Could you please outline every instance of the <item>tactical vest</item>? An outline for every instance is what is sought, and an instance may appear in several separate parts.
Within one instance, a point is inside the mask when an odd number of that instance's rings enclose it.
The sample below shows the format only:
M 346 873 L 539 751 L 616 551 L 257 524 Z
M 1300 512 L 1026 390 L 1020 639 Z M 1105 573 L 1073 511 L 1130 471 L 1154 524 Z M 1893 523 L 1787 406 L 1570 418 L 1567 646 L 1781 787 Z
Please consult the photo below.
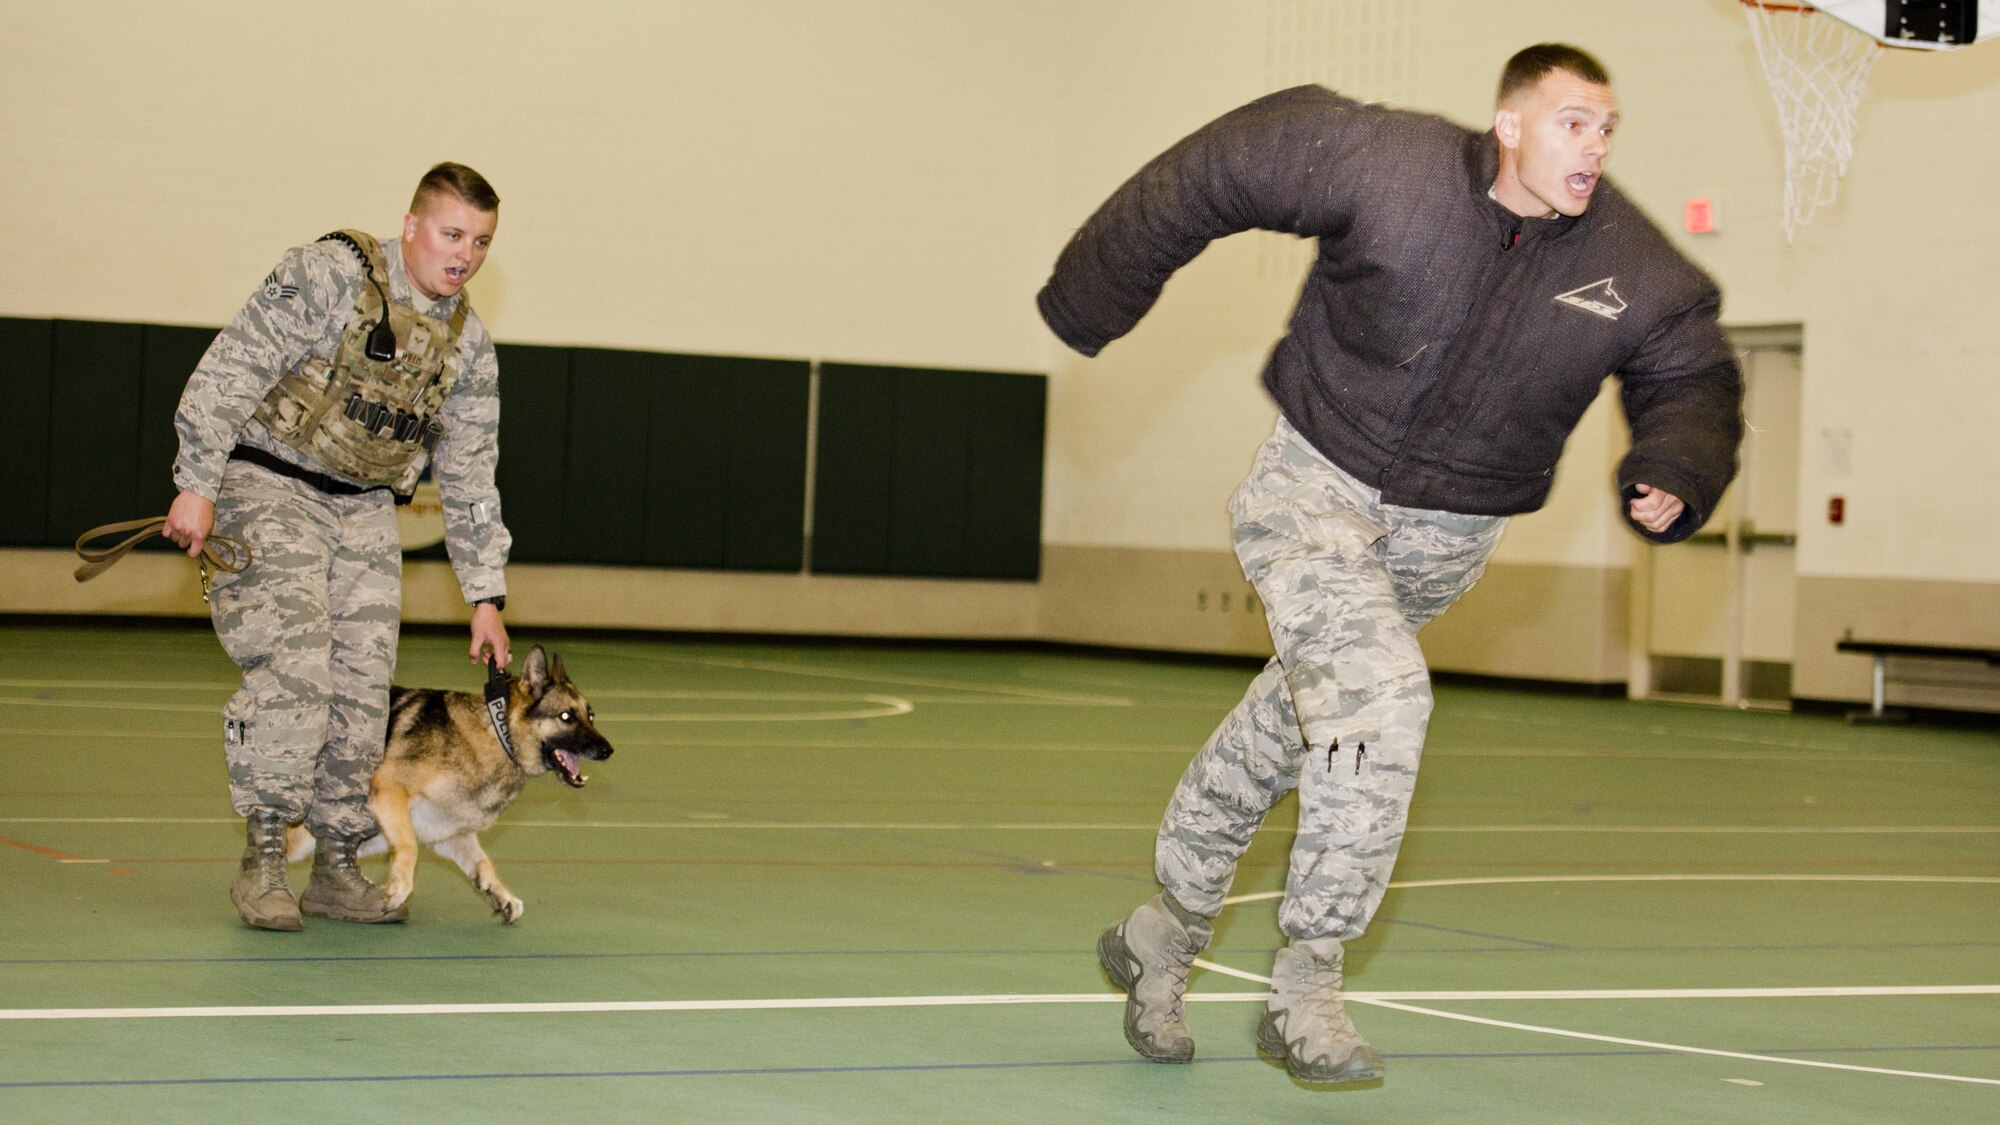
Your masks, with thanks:
M 312 456 L 334 473 L 370 485 L 390 485 L 400 497 L 412 492 L 444 428 L 438 411 L 458 375 L 458 343 L 470 303 L 462 293 L 449 322 L 416 312 L 406 305 L 389 300 L 386 313 L 396 341 L 393 359 L 376 361 L 367 354 L 368 338 L 383 317 L 388 281 L 380 242 L 364 232 L 339 230 L 320 241 L 342 241 L 361 258 L 365 273 L 333 362 L 313 358 L 286 375 L 258 407 L 254 417 L 285 445 Z

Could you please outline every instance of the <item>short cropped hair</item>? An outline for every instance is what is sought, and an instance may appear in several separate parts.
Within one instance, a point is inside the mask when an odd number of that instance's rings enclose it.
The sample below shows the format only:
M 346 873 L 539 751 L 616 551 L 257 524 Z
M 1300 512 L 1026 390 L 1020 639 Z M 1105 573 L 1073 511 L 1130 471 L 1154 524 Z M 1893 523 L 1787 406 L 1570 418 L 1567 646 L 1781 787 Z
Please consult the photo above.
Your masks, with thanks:
M 497 212 L 500 200 L 495 190 L 482 175 L 470 167 L 454 162 L 442 162 L 429 169 L 421 179 L 412 198 L 410 209 L 412 213 L 420 211 L 427 196 L 447 192 L 481 212 Z
M 1542 43 L 1523 49 L 1510 58 L 1503 70 L 1496 97 L 1496 102 L 1504 102 L 1516 93 L 1536 85 L 1551 72 L 1562 71 L 1593 84 L 1609 86 L 1611 81 L 1607 70 L 1600 61 L 1581 49 L 1563 43 Z

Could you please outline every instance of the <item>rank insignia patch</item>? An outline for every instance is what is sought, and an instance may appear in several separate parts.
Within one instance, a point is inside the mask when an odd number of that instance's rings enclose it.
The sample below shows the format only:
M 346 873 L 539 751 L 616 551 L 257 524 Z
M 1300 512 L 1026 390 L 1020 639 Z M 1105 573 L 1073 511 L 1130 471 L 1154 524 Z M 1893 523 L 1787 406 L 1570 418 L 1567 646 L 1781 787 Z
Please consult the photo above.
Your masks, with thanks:
M 274 271 L 266 278 L 263 289 L 263 294 L 267 300 L 289 299 L 298 295 L 299 287 L 295 285 L 287 284 L 281 282 L 277 273 Z

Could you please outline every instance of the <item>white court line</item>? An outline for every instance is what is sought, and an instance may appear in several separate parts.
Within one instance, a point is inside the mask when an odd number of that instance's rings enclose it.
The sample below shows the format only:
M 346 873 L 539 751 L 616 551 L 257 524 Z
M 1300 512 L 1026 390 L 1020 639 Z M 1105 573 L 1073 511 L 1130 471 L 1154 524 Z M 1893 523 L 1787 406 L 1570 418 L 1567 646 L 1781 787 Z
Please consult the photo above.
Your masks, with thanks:
M 1197 958 L 1190 962 L 1193 966 L 1223 975 L 1269 986 L 1271 982 L 1270 978 L 1216 963 L 1203 958 Z
M 56 680 L 0 678 L 0 687 L 40 689 L 93 689 L 102 688 L 116 690 L 205 690 L 234 691 L 237 685 L 227 681 L 115 680 Z
M 1834 750 L 1842 748 L 1827 743 L 1793 739 L 1771 738 L 1756 735 L 1680 729 L 1661 724 L 1642 726 L 1597 722 L 1576 722 L 1565 719 L 1552 719 L 1489 711 L 1454 709 L 1448 713 L 1453 720 L 1470 720 L 1599 732 L 1681 738 L 1815 750 Z
M 598 720 L 620 723 L 837 721 L 891 717 L 912 712 L 916 707 L 912 701 L 897 697 L 869 694 L 803 696 L 778 693 L 728 695 L 721 693 L 688 693 L 687 698 L 780 700 L 825 699 L 862 700 L 873 703 L 873 707 L 834 711 L 792 711 L 693 713 L 606 712 Z M 0 697 L 0 701 L 10 705 L 78 709 L 217 714 L 217 706 L 210 704 L 155 703 L 94 700 L 62 700 Z
M 1123 993 L 1088 993 L 1084 994 L 1021 994 L 750 999 L 453 1004 L 318 1005 L 148 1008 L 0 1009 L 0 1020 L 152 1019 L 543 1014 L 895 1008 L 1090 1003 L 1123 1003 Z M 1187 1001 L 1264 1001 L 1265 992 L 1190 994 Z
M 1941 826 L 1927 825 L 1886 826 L 1850 825 L 1765 826 L 1757 825 L 1662 826 L 1646 825 L 1462 825 L 1458 826 L 1431 826 L 1413 830 L 1434 833 L 1597 833 L 1628 834 L 1772 834 L 1836 835 L 1851 834 L 1873 835 L 1886 834 L 2000 834 L 2000 825 Z
M 925 687 L 964 692 L 991 694 L 1057 702 L 1086 703 L 1116 707 L 1136 707 L 1137 701 L 1129 697 L 1094 695 L 1006 685 L 973 683 L 795 665 L 780 662 L 691 657 L 625 652 L 588 646 L 572 646 L 571 651 L 583 651 L 624 659 L 759 671 L 908 687 Z
M 752 752 L 845 752 L 875 754 L 923 752 L 983 752 L 1013 754 L 1157 754 L 1189 758 L 1191 750 L 1186 745 L 1113 745 L 1094 743 L 991 743 L 916 741 L 887 744 L 845 739 L 729 740 L 619 737 L 618 745 L 673 750 Z M 1861 759 L 1862 752 L 1813 754 L 1717 751 L 1703 752 L 1546 751 L 1501 749 L 1492 752 L 1428 750 L 1429 758 L 1472 758 L 1664 760 L 1739 762 L 1762 761 L 1791 762 L 1849 762 Z M 0 736 L 101 741 L 119 739 L 215 739 L 209 731 L 98 731 L 48 728 L 0 727 Z M 1945 763 L 1959 760 L 1943 756 L 1898 756 L 1897 764 Z M 616 715 L 617 721 L 649 721 L 632 715 Z M 217 708 L 200 708 L 204 714 L 218 714 Z
M 843 739 L 620 739 L 620 745 L 710 751 L 851 751 L 858 753 L 907 753 L 911 751 L 953 751 L 1039 755 L 1172 755 L 1185 759 L 1193 753 L 1184 745 L 1117 745 L 1113 743 L 905 743 L 879 745 Z M 1850 763 L 1868 758 L 1868 751 L 1837 751 L 1831 747 L 1784 753 L 1757 751 L 1615 751 L 1611 749 L 1537 749 L 1533 747 L 1484 747 L 1457 751 L 1430 749 L 1425 755 L 1434 759 L 1597 759 L 1603 761 L 1701 761 L 1705 763 Z M 211 739 L 209 733 L 175 733 L 171 731 L 60 731 L 43 727 L 0 727 L 0 736 L 43 739 Z M 135 703 L 112 705 L 82 701 L 37 701 L 9 698 L 5 703 L 49 703 L 58 707 L 121 707 L 127 711 L 195 711 L 213 716 L 217 708 Z M 983 699 L 933 699 L 929 697 L 853 697 L 828 697 L 828 699 L 899 699 L 924 705 L 993 705 Z M 655 718 L 619 713 L 605 718 L 640 723 L 684 723 L 691 720 L 673 714 Z M 1941 755 L 1897 755 L 1898 766 L 1919 763 L 1952 763 L 1959 760 Z M 1077 707 L 1089 701 L 1022 701 L 1023 707 Z M 783 717 L 701 717 L 706 721 L 761 721 Z M 709 699 L 728 699 L 728 693 L 708 693 Z M 775 695 L 760 695 L 760 699 L 774 699 Z M 705 693 L 685 693 L 696 698 Z
M 67 708 L 78 709 L 189 713 L 218 715 L 218 704 L 141 703 L 92 700 L 61 700 L 26 698 L 7 698 L 0 701 L 10 706 Z
M 576 821 L 508 818 L 509 827 L 598 830 L 915 831 L 1118 831 L 1157 832 L 1157 822 L 943 822 L 797 821 L 708 819 L 685 821 Z M 1502 833 L 1731 835 L 1746 834 L 1873 835 L 2000 835 L 2000 826 L 1940 826 L 1926 825 L 1779 827 L 1729 825 L 1701 827 L 1518 825 L 1412 827 L 1407 835 Z M 1513 883 L 1561 882 L 1730 880 L 2000 882 L 2000 877 L 1864 875 L 1772 875 L 1757 874 L 1633 875 L 1508 876 L 1391 883 L 1392 888 Z M 240 817 L 0 817 L 1 824 L 238 824 Z M 1225 899 L 1230 903 L 1282 897 L 1277 891 Z M 1267 831 L 1293 835 L 1296 829 L 1273 825 Z
M 214 741 L 218 736 L 210 730 L 192 731 L 139 730 L 134 731 L 23 729 L 22 728 L 0 729 L 0 736 L 10 736 L 55 739 L 74 739 L 95 742 L 118 739 L 155 741 L 168 739 Z M 45 750 L 45 747 L 12 747 L 0 745 L 0 753 Z M 212 709 L 210 714 L 218 714 Z
M 592 700 L 740 700 L 758 702 L 777 700 L 846 700 L 859 699 L 896 703 L 908 711 L 914 704 L 994 706 L 1001 701 L 969 698 L 962 694 L 935 696 L 912 694 L 896 696 L 857 692 L 843 693 L 812 693 L 757 691 L 660 691 L 639 689 L 625 690 L 613 689 L 588 693 Z M 1102 704 L 1094 700 L 1021 699 L 1004 701 L 1006 705 L 1027 706 L 1097 706 Z M 629 713 L 620 712 L 618 717 L 629 717 Z
M 403 1016 L 851 1009 L 1109 1003 L 1123 1003 L 1123 993 L 1073 993 L 669 1000 L 423 1004 L 289 1005 L 193 1007 L 0 1009 L 0 1020 L 175 1019 L 352 1016 Z M 1806 998 L 1844 998 L 1981 995 L 2000 995 L 2000 985 L 1944 985 L 1940 986 L 1822 987 L 1752 989 L 1348 992 L 1344 999 L 1386 1006 L 1404 1001 Z M 1247 1002 L 1267 1000 L 1267 991 L 1219 993 L 1193 992 L 1185 996 L 1186 1002 Z M 1268 985 L 1269 978 L 1199 960 L 1195 964 L 1222 974 Z
M 916 705 L 907 698 L 862 693 L 843 695 L 792 693 L 661 693 L 643 698 L 676 698 L 714 700 L 738 699 L 765 702 L 776 700 L 787 701 L 862 700 L 876 705 L 870 708 L 833 711 L 769 711 L 708 713 L 692 712 L 671 712 L 665 713 L 609 711 L 599 715 L 598 722 L 625 723 L 829 721 L 891 717 L 912 712 Z
M 878 706 L 860 710 L 785 712 L 640 712 L 606 711 L 599 720 L 626 723 L 662 722 L 827 721 L 890 717 L 914 711 L 917 700 L 861 692 L 849 695 L 805 695 L 794 693 L 744 693 L 690 692 L 686 693 L 660 693 L 636 698 L 670 699 L 789 701 L 812 699 L 859 699 Z M 9 705 L 88 709 L 213 714 L 217 705 L 76 699 L 0 698 Z M 1091 706 L 1103 705 L 1097 702 L 1035 699 L 999 701 L 961 698 L 923 698 L 925 705 Z M 606 692 L 597 698 L 615 697 L 617 693 Z M 1174 752 L 1186 753 L 1184 746 Z
M 815 749 L 841 751 L 903 751 L 918 750 L 968 752 L 1097 754 L 1112 753 L 1173 755 L 1186 760 L 1193 755 L 1188 745 L 1125 745 L 1090 743 L 967 742 L 912 742 L 881 746 L 849 740 L 683 740 L 661 739 L 634 743 L 653 747 L 751 751 Z M 1426 759 L 1593 759 L 1607 762 L 1650 761 L 1694 761 L 1722 763 L 1775 762 L 1874 762 L 1867 752 L 1778 752 L 1719 750 L 1710 751 L 1553 750 L 1502 747 L 1464 750 L 1427 749 Z M 1894 760 L 1900 764 L 1956 762 L 1960 759 L 1939 755 L 1900 755 Z M 961 700 L 941 701 L 912 697 L 919 704 L 985 702 Z
M 2000 884 L 2000 877 L 1935 875 L 1747 874 L 1724 873 L 1720 874 L 1652 874 L 1505 876 L 1403 881 L 1391 881 L 1389 889 L 1407 889 L 1514 884 L 1659 882 L 1826 882 Z M 1285 891 L 1269 891 L 1225 898 L 1223 906 L 1282 898 Z
M 1673 1052 L 1843 1071 L 2000 1086 L 2000 1079 L 1853 1065 L 1792 1057 L 1748 1053 L 1625 1038 L 1493 1019 L 1431 1009 L 1379 999 L 1350 995 L 1356 1002 L 1447 1019 L 1527 1032 Z
M 1768 998 L 1847 998 L 1901 996 L 2000 995 L 2000 985 L 1961 986 L 1879 986 L 1794 988 L 1597 990 L 1507 990 L 1421 993 L 1343 992 L 1344 1000 L 1407 1012 L 1514 1030 L 1667 1051 L 1866 1073 L 2000 1086 L 2000 1079 L 1872 1067 L 1646 1041 L 1493 1019 L 1415 1006 L 1406 1001 L 1497 1000 L 1759 999 Z M 1195 966 L 1247 981 L 1270 984 L 1270 978 L 1196 958 Z

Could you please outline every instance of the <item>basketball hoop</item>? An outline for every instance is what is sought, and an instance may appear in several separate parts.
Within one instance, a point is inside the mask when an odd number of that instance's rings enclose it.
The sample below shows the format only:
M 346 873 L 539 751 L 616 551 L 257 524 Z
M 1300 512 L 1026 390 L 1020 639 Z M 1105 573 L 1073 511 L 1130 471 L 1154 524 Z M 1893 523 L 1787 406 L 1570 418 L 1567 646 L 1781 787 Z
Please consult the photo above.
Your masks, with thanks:
M 1785 145 L 1784 235 L 1790 244 L 1796 231 L 1809 223 L 1818 208 L 1832 202 L 1850 162 L 1857 107 L 1872 67 L 1884 51 L 1883 43 L 1839 20 L 1818 15 L 1810 4 L 1742 0 L 1760 63 L 1771 88 Z

